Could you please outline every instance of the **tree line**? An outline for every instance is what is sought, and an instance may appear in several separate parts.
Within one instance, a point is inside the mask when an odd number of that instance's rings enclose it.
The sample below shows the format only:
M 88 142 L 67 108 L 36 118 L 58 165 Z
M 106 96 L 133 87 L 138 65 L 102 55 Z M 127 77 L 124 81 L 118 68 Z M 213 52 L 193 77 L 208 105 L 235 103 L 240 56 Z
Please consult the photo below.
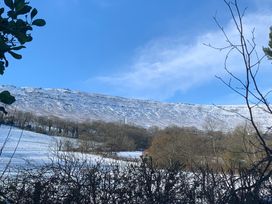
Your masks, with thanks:
M 67 139 L 66 143 L 59 144 L 59 149 L 66 151 L 78 151 L 86 153 L 94 152 L 99 153 L 108 153 L 120 151 L 144 151 L 146 155 L 152 156 L 153 160 L 161 167 L 166 167 L 172 163 L 179 162 L 191 167 L 195 165 L 205 165 L 207 161 L 210 166 L 219 167 L 224 166 L 227 168 L 233 166 L 248 166 L 262 157 L 263 153 L 253 130 L 246 126 L 239 126 L 232 131 L 220 131 L 213 127 L 212 121 L 202 130 L 192 127 L 168 127 L 164 129 L 154 128 L 147 129 L 140 127 L 125 124 L 99 121 L 93 121 L 77 123 L 72 121 L 55 117 L 51 117 L 37 116 L 32 113 L 17 111 L 9 115 L 0 114 L 0 120 L 1 124 L 12 125 L 19 128 L 49 135 L 69 137 L 78 139 L 78 145 L 74 146 Z M 264 138 L 267 142 L 271 143 L 271 136 L 267 134 Z
M 162 167 L 166 167 L 176 162 L 182 163 L 189 168 L 196 166 L 201 166 L 209 164 L 210 167 L 217 168 L 236 169 L 239 167 L 248 167 L 261 159 L 265 153 L 262 148 L 256 137 L 256 133 L 247 126 L 237 126 L 234 130 L 229 132 L 200 130 L 193 128 L 169 127 L 165 129 L 158 131 L 154 136 L 150 146 L 146 151 L 147 155 L 151 156 L 158 166 Z M 272 144 L 272 136 L 267 134 L 263 137 L 268 144 Z
M 72 149 L 75 151 L 77 150 L 85 152 L 98 151 L 105 151 L 109 152 L 118 151 L 127 151 L 144 150 L 149 147 L 152 139 L 153 129 L 147 129 L 140 127 L 120 123 L 97 121 L 75 122 L 56 117 L 52 117 L 38 116 L 28 112 L 16 111 L 6 114 L 0 114 L 0 124 L 11 125 L 26 130 L 34 131 L 35 132 L 50 135 L 67 137 L 79 139 L 79 149 Z

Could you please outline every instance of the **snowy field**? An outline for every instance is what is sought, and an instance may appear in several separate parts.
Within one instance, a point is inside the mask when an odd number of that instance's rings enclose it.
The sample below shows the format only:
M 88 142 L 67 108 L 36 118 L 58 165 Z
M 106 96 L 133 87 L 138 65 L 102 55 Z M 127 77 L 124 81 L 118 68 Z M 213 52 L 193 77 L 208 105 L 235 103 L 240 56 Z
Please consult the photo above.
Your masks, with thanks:
M 0 145 L 2 152 L 0 158 L 0 169 L 4 166 L 9 162 L 11 157 L 13 157 L 11 161 L 11 166 L 25 164 L 26 160 L 41 164 L 49 161 L 49 157 L 51 149 L 56 145 L 57 138 L 48 136 L 47 135 L 39 134 L 27 131 L 23 131 L 19 129 L 12 127 L 4 126 L 0 126 Z M 18 146 L 16 151 L 14 155 L 14 151 L 17 145 Z M 6 145 L 5 143 L 6 140 Z
M 2 125 L 0 128 L 0 149 L 2 150 L 0 156 L 0 170 L 4 168 L 10 161 L 10 167 L 26 165 L 28 161 L 38 166 L 39 165 L 51 161 L 50 159 L 54 154 L 54 153 L 57 148 L 57 143 L 62 140 L 69 140 L 67 138 L 54 136 L 50 136 L 43 134 L 36 133 L 28 131 L 23 131 L 17 128 L 5 126 Z M 113 163 L 118 161 L 108 158 L 103 158 L 102 156 L 89 154 L 73 153 L 76 156 L 82 158 L 87 159 L 93 162 Z M 120 152 L 117 156 L 123 157 L 134 158 L 138 158 L 142 154 L 139 152 Z M 75 139 L 69 139 L 71 142 L 75 143 L 78 141 Z M 14 150 L 18 144 L 18 146 L 14 155 Z M 4 143 L 6 139 L 6 144 Z
M 116 153 L 117 157 L 131 159 L 138 159 L 142 156 L 143 152 L 142 151 L 138 151 L 132 152 L 122 151 L 124 152 L 118 152 Z

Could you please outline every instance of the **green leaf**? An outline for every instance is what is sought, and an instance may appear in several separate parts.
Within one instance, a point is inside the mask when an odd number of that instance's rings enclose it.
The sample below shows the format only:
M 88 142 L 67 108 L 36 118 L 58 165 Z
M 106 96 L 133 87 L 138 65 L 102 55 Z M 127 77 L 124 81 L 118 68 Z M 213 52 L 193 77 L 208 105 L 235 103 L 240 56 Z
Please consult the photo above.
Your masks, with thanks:
M 8 67 L 9 66 L 9 62 L 5 59 L 7 58 L 4 58 L 5 62 L 5 67 Z
M 12 0 L 4 0 L 4 1 L 6 5 L 7 6 L 11 9 L 14 9 L 14 5 Z
M 22 59 L 22 55 L 15 53 L 12 51 L 8 51 L 10 55 L 11 54 L 15 59 Z
M 33 28 L 29 25 L 28 25 L 24 28 L 27 30 L 31 30 L 32 32 Z
M 4 38 L 0 38 L 0 53 L 4 53 L 10 50 L 10 46 L 6 44 L 6 43 Z
M 18 46 L 16 47 L 12 47 L 11 50 L 19 50 L 27 47 L 23 46 Z
M 15 13 L 12 9 L 11 11 L 7 11 L 9 12 L 7 13 L 9 17 L 13 18 L 11 19 L 16 19 L 17 17 L 16 11 Z
M 0 14 L 1 16 L 4 12 L 4 8 L 0 8 Z
M 17 11 L 16 10 L 17 15 L 19 15 L 26 14 L 30 12 L 32 8 L 31 6 L 25 5 L 23 8 Z
M 41 27 L 46 25 L 46 24 L 45 20 L 41 19 L 37 19 L 33 21 L 32 24 L 33 25 L 35 25 Z
M 5 63 L 2 61 L 0 61 L 0 75 L 3 75 L 4 73 L 5 67 Z
M 33 39 L 31 35 L 28 35 L 27 38 L 27 42 L 31 42 Z
M 20 10 L 26 5 L 25 0 L 15 0 L 15 7 L 16 11 Z
M 36 16 L 38 12 L 36 8 L 34 8 L 31 12 L 31 19 L 32 19 Z
M 16 101 L 14 96 L 11 95 L 9 91 L 4 91 L 0 93 L 0 100 L 2 103 L 10 105 L 11 104 L 15 102 Z
M 26 43 L 28 39 L 27 35 L 23 34 L 25 33 L 18 32 L 17 34 L 16 32 L 16 36 L 18 40 L 20 43 L 21 44 L 22 44 Z

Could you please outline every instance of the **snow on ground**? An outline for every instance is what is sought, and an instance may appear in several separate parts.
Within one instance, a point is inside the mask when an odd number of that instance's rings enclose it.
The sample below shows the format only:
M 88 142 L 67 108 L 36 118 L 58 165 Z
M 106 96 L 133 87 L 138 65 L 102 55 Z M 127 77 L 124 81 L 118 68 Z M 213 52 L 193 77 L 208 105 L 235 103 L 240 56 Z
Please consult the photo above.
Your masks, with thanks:
M 0 146 L 2 150 L 2 153 L 0 157 L 0 169 L 7 164 L 12 156 L 18 143 L 18 147 L 11 161 L 11 165 L 20 165 L 25 163 L 25 160 L 30 160 L 36 163 L 41 163 L 49 161 L 50 146 L 51 147 L 56 144 L 56 138 L 41 134 L 21 130 L 16 128 L 5 126 L 1 126 L 0 131 Z M 6 144 L 4 144 L 6 139 Z
M 61 140 L 71 140 L 71 142 L 76 142 L 76 139 L 70 139 L 62 137 L 50 136 L 43 134 L 36 133 L 28 131 L 23 131 L 17 128 L 5 126 L 1 125 L 0 128 L 0 170 L 4 169 L 9 162 L 12 156 L 10 167 L 26 165 L 28 161 L 36 165 L 38 165 L 49 162 L 57 148 L 57 142 Z M 89 154 L 73 153 L 76 157 L 89 160 L 93 162 L 113 163 L 117 161 L 109 158 L 103 158 L 102 156 Z M 18 143 L 18 147 L 14 155 L 13 154 Z M 5 145 L 5 140 L 7 141 Z
M 132 159 L 140 159 L 141 155 L 142 157 L 143 152 L 141 151 L 137 151 L 131 152 L 124 151 L 120 152 L 116 152 L 116 156 L 118 157 Z

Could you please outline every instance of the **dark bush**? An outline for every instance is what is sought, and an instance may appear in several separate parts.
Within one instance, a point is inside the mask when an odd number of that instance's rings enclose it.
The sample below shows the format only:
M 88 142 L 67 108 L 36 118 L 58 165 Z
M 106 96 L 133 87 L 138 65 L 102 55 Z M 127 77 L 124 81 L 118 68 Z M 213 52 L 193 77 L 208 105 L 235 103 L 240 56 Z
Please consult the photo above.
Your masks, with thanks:
M 254 171 L 246 169 L 242 169 L 217 172 L 207 166 L 185 171 L 182 165 L 175 163 L 167 168 L 163 169 L 157 168 L 151 159 L 144 157 L 140 163 L 117 163 L 107 164 L 102 161 L 94 164 L 84 160 L 79 159 L 71 154 L 59 154 L 52 163 L 38 167 L 24 169 L 20 169 L 17 174 L 10 174 L 1 180 L 0 189 L 0 197 L 2 203 L 96 203 L 144 203 L 156 204 L 195 203 L 229 204 L 242 203 L 246 204 L 255 203 L 269 203 L 269 197 L 271 194 L 272 185 L 270 177 L 259 185 L 259 170 Z

